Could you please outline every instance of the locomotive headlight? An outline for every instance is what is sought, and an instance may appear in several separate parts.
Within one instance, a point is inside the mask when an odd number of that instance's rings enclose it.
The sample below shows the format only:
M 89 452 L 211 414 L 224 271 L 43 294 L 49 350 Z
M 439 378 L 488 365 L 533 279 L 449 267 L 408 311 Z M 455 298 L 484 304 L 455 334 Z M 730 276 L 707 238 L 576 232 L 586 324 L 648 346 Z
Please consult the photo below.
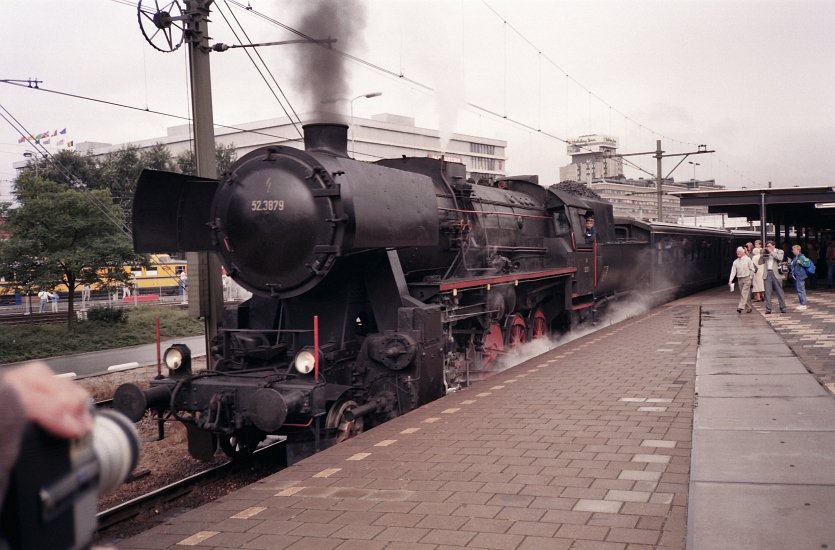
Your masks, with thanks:
M 187 371 L 191 369 L 191 353 L 189 347 L 183 344 L 174 344 L 166 350 L 163 356 L 163 361 L 170 370 L 175 371 L 182 368 Z
M 297 371 L 302 374 L 308 374 L 314 370 L 315 362 L 315 356 L 312 349 L 304 349 L 296 355 L 294 364 Z

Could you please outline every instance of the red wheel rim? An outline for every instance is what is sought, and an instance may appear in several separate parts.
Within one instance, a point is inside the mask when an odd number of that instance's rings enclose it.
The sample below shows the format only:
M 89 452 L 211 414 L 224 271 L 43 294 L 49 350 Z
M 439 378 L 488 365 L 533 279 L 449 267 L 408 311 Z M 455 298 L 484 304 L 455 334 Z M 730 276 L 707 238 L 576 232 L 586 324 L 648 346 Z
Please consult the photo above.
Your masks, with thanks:
M 532 324 L 531 338 L 536 339 L 544 337 L 547 335 L 547 327 L 546 318 L 544 313 L 541 309 L 537 309 L 534 314 Z
M 496 323 L 492 323 L 484 337 L 482 357 L 483 363 L 486 366 L 494 363 L 504 350 L 503 338 L 500 326 Z
M 508 347 L 512 349 L 520 346 L 527 341 L 527 326 L 524 319 L 521 315 L 517 314 L 512 316 L 508 332 Z

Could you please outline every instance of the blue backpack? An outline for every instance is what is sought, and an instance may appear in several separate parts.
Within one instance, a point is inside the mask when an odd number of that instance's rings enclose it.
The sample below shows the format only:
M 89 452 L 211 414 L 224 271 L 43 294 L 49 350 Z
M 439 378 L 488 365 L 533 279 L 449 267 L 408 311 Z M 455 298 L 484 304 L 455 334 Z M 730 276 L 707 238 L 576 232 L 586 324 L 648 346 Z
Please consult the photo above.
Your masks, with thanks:
M 808 275 L 814 275 L 816 270 L 815 263 L 810 260 L 809 261 L 810 263 L 808 267 L 804 267 Z

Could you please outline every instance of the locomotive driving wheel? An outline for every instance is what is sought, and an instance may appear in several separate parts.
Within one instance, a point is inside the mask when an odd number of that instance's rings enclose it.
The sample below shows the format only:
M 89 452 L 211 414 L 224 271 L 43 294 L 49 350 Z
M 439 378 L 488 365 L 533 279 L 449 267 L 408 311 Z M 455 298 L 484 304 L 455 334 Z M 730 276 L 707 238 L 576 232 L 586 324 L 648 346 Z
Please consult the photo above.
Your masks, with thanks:
M 362 417 L 349 421 L 345 417 L 346 412 L 357 407 L 357 403 L 352 400 L 340 400 L 332 406 L 327 415 L 325 428 L 337 430 L 337 442 L 341 442 L 351 438 L 363 432 L 364 428 L 364 423 Z
M 530 325 L 530 334 L 532 340 L 538 339 L 547 336 L 547 332 L 548 332 L 546 316 L 542 309 L 538 308 L 532 313 Z
M 527 341 L 528 332 L 526 323 L 524 317 L 519 314 L 514 314 L 507 320 L 507 338 L 508 348 L 513 351 L 518 348 Z
M 251 431 L 241 431 L 231 434 L 218 436 L 218 442 L 221 449 L 228 457 L 234 460 L 244 458 L 251 455 L 255 450 L 262 439 L 261 435 Z
M 492 367 L 497 360 L 504 352 L 504 340 L 501 329 L 498 323 L 492 322 L 484 338 L 482 356 L 482 363 L 483 367 Z

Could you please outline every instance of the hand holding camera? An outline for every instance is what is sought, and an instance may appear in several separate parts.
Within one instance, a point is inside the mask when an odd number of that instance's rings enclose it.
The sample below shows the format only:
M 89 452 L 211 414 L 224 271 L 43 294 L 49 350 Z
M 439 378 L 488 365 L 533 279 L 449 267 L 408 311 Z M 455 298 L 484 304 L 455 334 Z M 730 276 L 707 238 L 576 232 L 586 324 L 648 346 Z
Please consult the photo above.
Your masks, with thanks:
M 8 437 L 7 461 L 17 457 L 8 477 L 8 488 L 5 495 L 0 495 L 0 548 L 22 548 L 77 549 L 88 548 L 96 528 L 98 496 L 118 487 L 136 466 L 139 453 L 139 437 L 133 424 L 123 415 L 114 411 L 104 411 L 94 414 L 89 396 L 85 390 L 70 380 L 54 377 L 50 368 L 41 362 L 9 370 L 0 377 L 0 389 L 12 403 L 9 408 L 20 422 L 13 431 L 16 435 L 22 433 L 19 447 L 15 448 L 17 437 Z M 6 471 L 12 465 L 2 464 Z

